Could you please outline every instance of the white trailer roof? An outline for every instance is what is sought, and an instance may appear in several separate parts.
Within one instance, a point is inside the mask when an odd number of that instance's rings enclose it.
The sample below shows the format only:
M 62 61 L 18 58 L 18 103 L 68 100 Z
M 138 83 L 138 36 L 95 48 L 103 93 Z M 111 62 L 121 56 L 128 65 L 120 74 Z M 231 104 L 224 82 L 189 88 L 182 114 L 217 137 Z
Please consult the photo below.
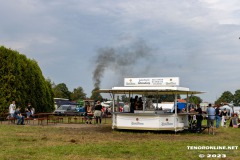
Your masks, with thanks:
M 123 94 L 131 93 L 136 94 L 170 94 L 200 94 L 205 92 L 197 91 L 190 91 L 189 88 L 183 87 L 114 87 L 111 89 L 102 89 L 98 90 L 98 92 L 103 93 Z

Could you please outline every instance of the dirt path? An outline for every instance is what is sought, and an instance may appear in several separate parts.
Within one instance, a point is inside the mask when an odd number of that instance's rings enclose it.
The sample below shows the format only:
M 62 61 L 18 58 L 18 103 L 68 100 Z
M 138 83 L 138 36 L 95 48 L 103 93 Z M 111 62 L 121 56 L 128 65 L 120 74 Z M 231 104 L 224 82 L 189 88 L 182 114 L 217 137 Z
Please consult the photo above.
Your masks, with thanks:
M 59 123 L 55 125 L 51 125 L 51 126 L 56 127 L 71 128 L 96 128 L 103 127 L 107 127 L 107 126 L 111 128 L 112 127 L 108 124 L 103 124 L 99 125 L 93 124 L 67 124 Z

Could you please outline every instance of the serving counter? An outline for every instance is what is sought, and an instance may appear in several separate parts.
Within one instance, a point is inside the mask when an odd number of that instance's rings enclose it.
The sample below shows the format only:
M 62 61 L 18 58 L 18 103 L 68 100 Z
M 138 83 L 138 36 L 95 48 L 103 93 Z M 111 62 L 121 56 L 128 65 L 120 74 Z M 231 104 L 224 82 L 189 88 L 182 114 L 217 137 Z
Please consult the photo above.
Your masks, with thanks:
M 186 114 L 179 114 L 175 115 L 174 113 L 167 113 L 154 111 L 150 112 L 143 111 L 143 112 L 130 113 L 114 112 L 112 115 L 112 119 L 113 123 L 112 125 L 112 129 L 122 129 L 143 130 L 164 130 L 181 131 L 188 128 L 188 115 Z

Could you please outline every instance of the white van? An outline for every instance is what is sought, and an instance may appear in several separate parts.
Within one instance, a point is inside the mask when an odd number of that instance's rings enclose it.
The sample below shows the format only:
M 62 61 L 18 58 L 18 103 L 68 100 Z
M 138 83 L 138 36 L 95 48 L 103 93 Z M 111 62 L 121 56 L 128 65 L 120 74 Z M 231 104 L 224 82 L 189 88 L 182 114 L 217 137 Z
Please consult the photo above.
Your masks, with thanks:
M 110 106 L 112 102 L 113 101 L 105 101 L 101 103 L 102 106 L 106 108 L 110 107 Z

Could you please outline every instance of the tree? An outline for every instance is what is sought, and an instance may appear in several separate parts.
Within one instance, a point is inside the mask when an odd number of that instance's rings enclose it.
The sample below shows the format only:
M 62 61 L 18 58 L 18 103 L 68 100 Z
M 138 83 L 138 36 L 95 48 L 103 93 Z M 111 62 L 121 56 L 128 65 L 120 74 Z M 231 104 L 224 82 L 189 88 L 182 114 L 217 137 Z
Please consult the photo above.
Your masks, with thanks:
M 1 107 L 2 112 L 7 112 L 9 105 L 11 101 L 15 100 L 17 106 L 22 106 L 23 109 L 26 106 L 29 101 L 37 112 L 49 112 L 54 110 L 53 92 L 51 86 L 48 81 L 44 78 L 40 68 L 35 60 L 28 59 L 25 55 L 20 54 L 16 51 L 11 50 L 1 46 L 0 49 L 0 100 L 2 103 L 2 109 Z
M 189 98 L 189 102 L 195 104 L 196 105 L 201 103 L 202 101 L 202 99 L 200 97 L 196 96 L 190 96 Z
M 240 106 L 240 90 L 236 90 L 234 96 L 233 100 L 234 106 Z
M 90 98 L 90 99 L 95 100 L 103 101 L 101 100 L 103 99 L 100 93 L 96 91 L 99 90 L 99 87 L 97 87 L 92 90 L 92 94 Z
M 160 95 L 159 98 L 159 102 L 174 102 L 175 99 L 175 95 Z M 177 95 L 177 98 L 180 99 L 180 95 Z
M 57 85 L 53 88 L 54 96 L 56 98 L 62 98 L 71 99 L 71 93 L 68 89 L 68 88 L 65 83 L 61 83 Z
M 233 94 L 229 91 L 225 91 L 225 93 L 224 91 L 220 98 L 218 98 L 218 99 L 215 103 L 215 104 L 228 103 L 232 102 L 234 99 L 234 98 Z
M 84 93 L 84 91 L 82 87 L 77 87 L 79 88 L 74 88 L 74 89 L 71 95 L 71 100 L 77 101 L 81 100 L 86 99 L 86 93 Z
M 128 97 L 125 95 L 121 95 L 121 101 L 124 102 L 129 102 L 130 101 L 129 97 Z

